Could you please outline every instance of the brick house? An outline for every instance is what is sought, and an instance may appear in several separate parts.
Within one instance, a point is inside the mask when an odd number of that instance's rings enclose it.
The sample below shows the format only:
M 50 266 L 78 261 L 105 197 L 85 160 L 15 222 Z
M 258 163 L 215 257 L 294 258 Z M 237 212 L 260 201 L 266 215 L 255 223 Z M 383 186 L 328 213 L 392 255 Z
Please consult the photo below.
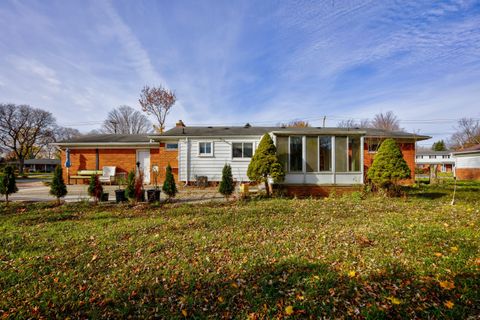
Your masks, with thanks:
M 452 155 L 455 161 L 455 165 L 454 174 L 457 179 L 462 180 L 480 180 L 480 144 L 468 148 L 453 152 Z
M 382 141 L 387 138 L 395 138 L 401 149 L 404 157 L 412 172 L 413 179 L 415 166 L 415 143 L 430 137 L 403 132 L 391 132 L 379 129 L 363 128 L 326 128 L 314 127 L 302 128 L 242 126 L 232 127 L 187 127 L 180 120 L 175 127 L 162 134 L 142 135 L 101 135 L 87 136 L 59 143 L 63 151 L 68 147 L 70 151 L 72 166 L 69 174 L 75 174 L 77 170 L 98 169 L 108 165 L 117 167 L 117 172 L 127 172 L 135 169 L 138 161 L 140 170 L 144 170 L 147 183 L 151 182 L 149 178 L 152 166 L 157 165 L 160 173 L 159 181 L 163 183 L 165 168 L 169 162 L 177 180 L 189 185 L 201 176 L 211 182 L 220 182 L 222 169 L 225 163 L 231 164 L 234 179 L 238 182 L 247 182 L 248 178 L 246 174 L 249 163 L 263 135 L 269 133 L 277 146 L 278 155 L 286 173 L 285 181 L 281 184 L 293 194 L 321 194 L 330 192 L 332 188 L 340 192 L 360 186 L 364 183 L 366 174 Z M 62 152 L 62 165 L 65 161 L 65 152 Z

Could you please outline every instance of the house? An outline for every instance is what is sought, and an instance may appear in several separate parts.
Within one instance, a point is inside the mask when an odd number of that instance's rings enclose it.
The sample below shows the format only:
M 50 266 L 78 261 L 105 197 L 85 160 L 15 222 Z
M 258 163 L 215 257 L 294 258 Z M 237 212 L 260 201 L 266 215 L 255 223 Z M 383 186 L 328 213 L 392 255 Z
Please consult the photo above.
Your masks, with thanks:
M 244 126 L 226 127 L 187 127 L 180 120 L 175 127 L 161 134 L 151 135 L 105 135 L 87 136 L 58 144 L 63 151 L 68 147 L 70 151 L 72 166 L 70 170 L 71 174 L 83 169 L 99 169 L 103 166 L 116 166 L 118 172 L 133 170 L 137 167 L 144 171 L 147 183 L 151 181 L 150 177 L 153 165 L 158 167 L 160 174 L 159 180 L 163 182 L 165 167 L 170 163 L 177 181 L 192 185 L 201 176 L 212 182 L 220 182 L 223 165 L 230 163 L 234 179 L 238 182 L 249 182 L 246 172 L 250 161 L 262 137 L 266 133 L 271 135 L 277 147 L 278 156 L 284 167 L 286 174 L 285 180 L 282 184 L 289 193 L 300 195 L 313 193 L 320 194 L 327 194 L 333 189 L 341 191 L 350 190 L 363 184 L 366 172 L 371 165 L 379 145 L 385 138 L 394 138 L 397 142 L 413 174 L 415 166 L 415 142 L 431 137 L 402 132 L 390 132 L 378 129 L 362 128 L 335 128 L 313 127 L 301 128 Z M 62 164 L 66 153 L 62 152 Z
M 452 157 L 451 152 L 453 151 L 444 151 L 422 150 L 418 150 L 416 154 L 415 162 L 417 168 L 423 169 L 427 169 L 429 170 L 431 166 L 438 172 L 453 172 L 455 161 Z
M 455 167 L 454 174 L 457 179 L 462 180 L 480 180 L 480 144 L 458 151 L 453 152 L 452 155 L 455 162 Z
M 60 159 L 27 159 L 25 160 L 24 161 L 24 169 L 25 171 L 34 172 L 47 172 L 47 173 L 55 171 L 55 167 L 61 164 Z M 20 162 L 16 161 L 15 161 L 10 163 L 14 165 L 18 167 L 19 163 Z

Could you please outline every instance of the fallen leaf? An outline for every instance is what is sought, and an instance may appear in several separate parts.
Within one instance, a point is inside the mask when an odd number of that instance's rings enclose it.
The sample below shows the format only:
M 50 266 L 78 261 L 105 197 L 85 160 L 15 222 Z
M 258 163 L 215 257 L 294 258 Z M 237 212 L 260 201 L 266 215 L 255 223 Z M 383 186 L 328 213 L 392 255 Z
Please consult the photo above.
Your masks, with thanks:
M 91 262 L 95 261 L 98 257 L 95 253 L 92 257 L 91 261 L 93 261 Z
M 187 310 L 183 309 L 182 308 L 181 312 L 184 317 L 187 317 L 188 315 Z
M 395 297 L 391 296 L 391 297 L 386 298 L 391 301 L 392 304 L 397 305 L 401 304 L 402 302 L 401 300 Z
M 454 305 L 455 304 L 451 301 L 449 300 L 445 302 L 444 301 L 444 306 L 449 309 L 452 309 Z
M 452 252 L 458 252 L 459 249 L 457 249 L 459 248 L 455 246 L 450 248 Z
M 437 252 L 433 254 L 437 257 L 441 257 L 444 255 L 442 254 L 443 253 Z
M 287 306 L 285 309 L 285 313 L 286 315 L 290 315 L 293 314 L 294 310 L 293 312 L 293 306 L 289 305 L 291 306 Z
M 455 288 L 455 286 L 453 282 L 449 281 L 440 281 L 439 283 L 440 287 L 447 290 L 451 290 L 451 289 Z
M 354 271 L 349 271 L 348 274 L 349 277 L 352 278 L 356 276 L 356 272 Z
M 218 299 L 219 302 L 223 303 L 224 302 L 224 298 L 221 296 L 219 296 Z

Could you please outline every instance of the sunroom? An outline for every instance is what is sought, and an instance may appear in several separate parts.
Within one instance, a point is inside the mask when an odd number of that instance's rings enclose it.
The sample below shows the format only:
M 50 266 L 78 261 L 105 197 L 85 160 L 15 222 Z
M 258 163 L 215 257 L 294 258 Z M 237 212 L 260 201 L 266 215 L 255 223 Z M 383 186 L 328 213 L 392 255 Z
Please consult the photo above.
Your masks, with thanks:
M 354 185 L 363 184 L 364 170 L 363 161 L 364 133 L 359 131 L 346 134 L 332 134 L 324 133 L 316 135 L 310 134 L 286 134 L 282 132 L 274 132 L 278 158 L 282 164 L 286 174 L 284 184 L 330 185 Z

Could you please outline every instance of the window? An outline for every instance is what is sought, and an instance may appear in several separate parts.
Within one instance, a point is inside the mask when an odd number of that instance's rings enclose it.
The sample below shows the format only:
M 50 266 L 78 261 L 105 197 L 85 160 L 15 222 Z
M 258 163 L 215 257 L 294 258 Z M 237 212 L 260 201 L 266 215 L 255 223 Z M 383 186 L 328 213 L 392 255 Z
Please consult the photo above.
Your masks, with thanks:
M 177 150 L 178 148 L 178 143 L 166 143 L 165 146 L 165 150 Z
M 303 170 L 303 158 L 302 153 L 303 149 L 302 138 L 301 136 L 291 136 L 290 139 L 290 172 L 302 172 Z
M 338 136 L 336 137 L 335 138 L 335 168 L 336 172 L 347 172 L 347 137 L 343 136 Z
M 331 142 L 332 138 L 328 136 L 321 136 L 323 137 L 319 137 L 319 141 L 320 147 L 319 145 L 320 166 L 319 171 L 332 171 L 331 167 L 332 147 Z
M 348 170 L 352 172 L 356 172 L 360 171 L 360 137 L 348 137 Z
M 276 139 L 276 143 L 277 153 L 278 159 L 282 166 L 282 167 L 286 173 L 288 170 L 288 137 L 281 136 L 277 136 Z
M 380 146 L 380 142 L 376 140 L 374 141 L 368 141 L 367 145 L 368 147 L 368 152 L 370 153 L 374 153 L 378 152 L 379 146 Z
M 240 142 L 238 143 L 232 143 L 232 158 L 251 158 L 253 154 L 253 143 Z
M 199 142 L 199 156 L 213 156 L 213 143 L 211 142 Z
M 449 159 L 450 157 L 450 155 L 443 155 L 442 158 L 445 159 Z
M 429 159 L 434 159 L 437 157 L 435 155 L 431 155 L 430 154 Z
M 318 170 L 318 136 L 312 137 L 307 136 L 306 139 L 306 172 L 317 172 Z

